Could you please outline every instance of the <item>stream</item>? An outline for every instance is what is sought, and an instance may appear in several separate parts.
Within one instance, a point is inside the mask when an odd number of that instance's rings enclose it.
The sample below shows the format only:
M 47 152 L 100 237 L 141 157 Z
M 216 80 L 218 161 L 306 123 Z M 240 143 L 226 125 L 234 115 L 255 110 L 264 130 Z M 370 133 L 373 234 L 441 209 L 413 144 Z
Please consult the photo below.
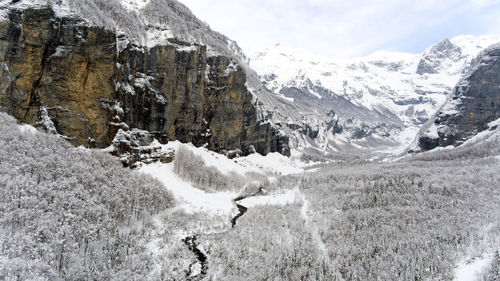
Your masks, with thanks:
M 192 235 L 194 236 L 189 236 L 181 240 L 187 247 L 191 251 L 195 254 L 197 261 L 196 263 L 191 263 L 186 273 L 187 280 L 195 281 L 203 279 L 206 275 L 208 271 L 208 265 L 207 256 L 198 248 L 199 244 L 197 241 L 197 235 Z M 201 268 L 200 273 L 196 274 L 197 275 L 192 276 L 194 272 L 193 267 L 197 263 L 199 263 Z
M 236 221 L 247 212 L 248 208 L 242 205 L 238 204 L 236 204 L 237 208 L 238 208 L 239 212 L 236 216 L 232 218 L 231 222 L 232 228 L 234 228 L 236 224 Z
M 194 281 L 198 281 L 203 279 L 207 275 L 208 269 L 208 262 L 207 257 L 199 248 L 199 244 L 197 241 L 197 234 L 185 237 L 182 241 L 188 248 L 196 257 L 197 261 L 190 264 L 188 269 L 186 273 L 187 280 Z M 232 228 L 234 228 L 238 219 L 242 216 L 247 212 L 248 208 L 243 205 L 236 203 L 247 198 L 259 195 L 264 191 L 260 187 L 257 192 L 251 195 L 245 195 L 237 197 L 233 201 L 238 209 L 238 214 L 231 219 L 231 224 Z M 193 276 L 194 272 L 193 268 L 196 264 L 200 264 L 201 270 L 199 273 Z
M 255 197 L 253 196 L 261 195 L 263 192 L 263 190 L 261 186 L 258 191 L 255 193 L 251 195 L 243 195 L 233 199 L 233 201 L 238 209 L 238 214 L 231 219 L 231 224 L 233 229 L 234 228 L 238 219 L 242 216 L 247 212 L 248 208 L 240 204 L 238 204 L 238 202 L 250 197 Z

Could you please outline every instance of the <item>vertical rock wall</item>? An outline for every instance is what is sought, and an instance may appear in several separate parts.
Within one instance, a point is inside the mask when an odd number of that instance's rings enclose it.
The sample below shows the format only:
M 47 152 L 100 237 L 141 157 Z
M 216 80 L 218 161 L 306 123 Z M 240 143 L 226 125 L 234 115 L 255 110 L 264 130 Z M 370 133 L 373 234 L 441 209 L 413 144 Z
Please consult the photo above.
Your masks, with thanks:
M 119 129 L 136 128 L 149 131 L 162 143 L 172 140 L 191 142 L 196 145 L 208 145 L 209 149 L 221 152 L 247 154 L 255 151 L 264 154 L 275 151 L 288 155 L 288 138 L 279 133 L 270 124 L 258 122 L 256 108 L 246 87 L 246 73 L 232 59 L 222 56 L 207 56 L 207 47 L 174 40 L 149 49 L 129 44 L 124 50 L 118 51 L 116 33 L 99 27 L 89 26 L 79 18 L 57 18 L 51 8 L 39 9 L 10 9 L 8 20 L 0 21 L 0 109 L 7 112 L 23 122 L 41 127 L 64 136 L 74 144 L 92 147 L 107 147 Z

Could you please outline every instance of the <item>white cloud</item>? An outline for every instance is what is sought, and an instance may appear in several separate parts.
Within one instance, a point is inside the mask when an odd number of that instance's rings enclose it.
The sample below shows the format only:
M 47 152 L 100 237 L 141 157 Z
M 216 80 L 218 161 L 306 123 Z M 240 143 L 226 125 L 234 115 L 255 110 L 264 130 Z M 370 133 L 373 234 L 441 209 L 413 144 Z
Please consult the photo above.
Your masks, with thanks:
M 182 0 L 200 18 L 210 24 L 212 28 L 229 36 L 245 48 L 261 48 L 278 42 L 282 42 L 295 47 L 312 50 L 324 55 L 340 57 L 365 55 L 380 49 L 388 49 L 413 52 L 419 51 L 434 42 L 443 38 L 465 33 L 469 34 L 500 33 L 500 7 L 497 0 L 472 0 L 468 1 L 458 0 L 354 0 L 348 1 L 340 0 Z

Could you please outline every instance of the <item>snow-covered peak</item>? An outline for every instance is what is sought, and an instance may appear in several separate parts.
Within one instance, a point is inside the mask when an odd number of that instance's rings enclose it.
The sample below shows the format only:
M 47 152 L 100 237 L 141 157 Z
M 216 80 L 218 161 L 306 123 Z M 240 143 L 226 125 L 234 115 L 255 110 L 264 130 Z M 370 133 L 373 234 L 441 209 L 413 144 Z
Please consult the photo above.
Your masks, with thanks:
M 417 73 L 421 75 L 426 74 L 434 74 L 445 71 L 447 69 L 448 69 L 455 63 L 462 59 L 462 51 L 460 47 L 454 44 L 448 39 L 444 39 L 438 43 L 433 45 L 424 52 L 420 61 L 417 68 Z
M 273 47 L 251 55 L 250 65 L 259 73 L 262 81 L 269 89 L 278 94 L 282 88 L 291 86 L 307 84 L 310 80 L 314 85 L 325 88 L 352 101 L 358 105 L 372 108 L 379 104 L 378 100 L 362 94 L 370 85 L 379 84 L 383 80 L 388 80 L 395 82 L 394 75 L 403 72 L 414 72 L 415 64 L 419 59 L 418 55 L 393 52 L 378 52 L 365 57 L 342 60 L 336 60 L 295 48 L 290 47 L 283 44 L 278 44 Z M 314 91 L 309 92 L 314 95 Z
M 438 56 L 436 57 L 440 58 L 448 58 L 457 55 L 461 55 L 461 48 L 458 46 L 452 43 L 449 39 L 446 38 L 436 44 L 432 45 L 429 49 L 425 51 L 425 54 Z
M 412 141 L 421 125 L 427 121 L 445 101 L 459 80 L 469 70 L 474 59 L 480 52 L 495 42 L 500 42 L 500 36 L 459 36 L 449 39 L 445 39 L 431 46 L 421 54 L 382 51 L 363 57 L 340 60 L 328 58 L 303 50 L 280 44 L 250 55 L 250 66 L 256 70 L 263 84 L 270 90 L 279 95 L 284 95 L 283 89 L 295 88 L 311 98 L 320 98 L 324 95 L 335 95 L 346 99 L 356 105 L 378 113 L 396 115 L 407 127 L 397 140 L 404 146 Z
M 464 36 L 458 36 L 451 39 L 445 39 L 431 46 L 421 55 L 421 59 L 417 68 L 417 73 L 421 75 L 426 74 L 447 73 L 451 75 L 461 72 L 463 73 L 469 63 L 470 64 L 471 60 L 487 47 L 497 42 L 500 42 L 500 37 L 492 35 L 480 36 L 462 35 Z

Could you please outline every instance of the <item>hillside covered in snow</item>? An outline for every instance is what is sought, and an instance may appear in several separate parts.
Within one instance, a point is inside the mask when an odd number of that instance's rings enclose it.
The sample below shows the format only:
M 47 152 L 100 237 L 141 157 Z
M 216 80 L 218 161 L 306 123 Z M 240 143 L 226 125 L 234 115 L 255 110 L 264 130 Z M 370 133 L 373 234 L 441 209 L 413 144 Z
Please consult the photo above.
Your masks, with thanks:
M 471 143 L 462 148 L 428 152 L 393 163 L 316 163 L 316 169 L 310 169 L 304 163 L 276 153 L 265 156 L 255 155 L 232 159 L 208 150 L 177 142 L 166 144 L 162 149 L 175 151 L 175 159 L 170 163 L 141 163 L 136 171 L 120 167 L 120 162 L 103 151 L 72 147 L 59 137 L 40 132 L 28 125 L 19 125 L 11 116 L 0 113 L 0 242 L 0 280 L 215 280 L 361 280 L 383 279 L 478 280 L 497 280 L 499 263 L 498 182 L 498 127 L 495 135 L 484 136 L 493 147 Z
M 309 134 L 308 142 L 326 149 L 347 141 L 365 148 L 376 147 L 384 149 L 404 148 L 413 141 L 419 129 L 443 104 L 461 78 L 469 71 L 472 62 L 481 51 L 500 40 L 499 36 L 459 36 L 449 39 L 445 39 L 431 46 L 421 54 L 386 52 L 378 52 L 366 57 L 342 60 L 334 60 L 280 44 L 273 47 L 250 55 L 250 64 L 258 73 L 263 85 L 286 103 L 290 103 L 304 110 L 301 122 L 311 124 L 313 134 Z M 309 108 L 315 108 L 314 113 L 306 112 L 309 104 Z
M 0 19 L 7 21 L 19 21 L 11 12 L 50 7 L 55 13 L 54 18 L 64 19 L 58 28 L 75 25 L 100 26 L 113 33 L 102 37 L 102 47 L 108 52 L 111 47 L 116 49 L 113 53 L 95 56 L 95 50 L 83 55 L 86 60 L 72 61 L 69 55 L 80 48 L 78 43 L 63 41 L 73 35 L 67 34 L 57 38 L 61 31 L 50 31 L 54 37 L 35 44 L 48 44 L 46 57 L 42 55 L 44 48 L 38 50 L 42 59 L 39 67 L 34 67 L 32 77 L 24 77 L 12 85 L 11 81 L 20 71 L 15 64 L 18 59 L 8 56 L 4 63 L 8 70 L 4 78 L 3 92 L 19 92 L 15 105 L 8 105 L 6 111 L 29 123 L 36 124 L 41 113 L 58 126 L 54 130 L 80 144 L 106 146 L 119 129 L 137 128 L 152 132 L 161 143 L 174 139 L 199 145 L 209 143 L 212 150 L 243 154 L 248 154 L 255 150 L 263 154 L 273 151 L 289 154 L 290 148 L 316 155 L 356 154 L 363 157 L 379 151 L 394 153 L 403 152 L 415 140 L 417 133 L 444 103 L 461 77 L 467 72 L 473 60 L 483 49 L 500 40 L 497 36 L 461 36 L 443 40 L 420 54 L 380 52 L 361 58 L 334 60 L 280 44 L 268 49 L 250 54 L 249 60 L 235 42 L 210 28 L 207 24 L 196 18 L 186 6 L 174 0 L 99 0 L 85 1 L 63 0 L 25 0 L 0 4 Z M 69 88 L 70 81 L 62 83 L 55 90 L 50 83 L 58 74 L 49 66 L 63 62 L 86 64 L 91 73 L 107 71 L 96 75 L 114 82 L 107 86 L 90 78 L 90 84 L 100 84 L 90 93 L 112 112 L 91 113 L 79 108 L 68 109 L 85 117 L 66 122 L 57 108 L 67 106 L 50 102 L 41 95 L 42 108 L 16 114 L 12 108 L 25 101 L 24 92 L 32 91 L 31 84 L 57 95 Z M 239 97 L 213 100 L 212 96 L 228 95 L 232 91 L 239 91 Z M 85 87 L 86 73 L 83 65 L 76 75 Z M 75 34 L 83 42 L 90 42 L 85 31 L 80 30 Z M 88 115 L 101 116 L 101 120 L 82 122 Z M 99 69 L 99 64 L 106 58 L 111 65 Z M 37 71 L 41 71 L 44 77 L 37 86 Z M 27 57 L 20 51 L 19 55 L 28 61 L 39 56 Z M 34 30 L 33 34 L 38 33 L 45 34 L 49 31 Z M 165 66 L 158 61 L 172 61 Z M 77 89 L 87 93 L 89 89 Z

